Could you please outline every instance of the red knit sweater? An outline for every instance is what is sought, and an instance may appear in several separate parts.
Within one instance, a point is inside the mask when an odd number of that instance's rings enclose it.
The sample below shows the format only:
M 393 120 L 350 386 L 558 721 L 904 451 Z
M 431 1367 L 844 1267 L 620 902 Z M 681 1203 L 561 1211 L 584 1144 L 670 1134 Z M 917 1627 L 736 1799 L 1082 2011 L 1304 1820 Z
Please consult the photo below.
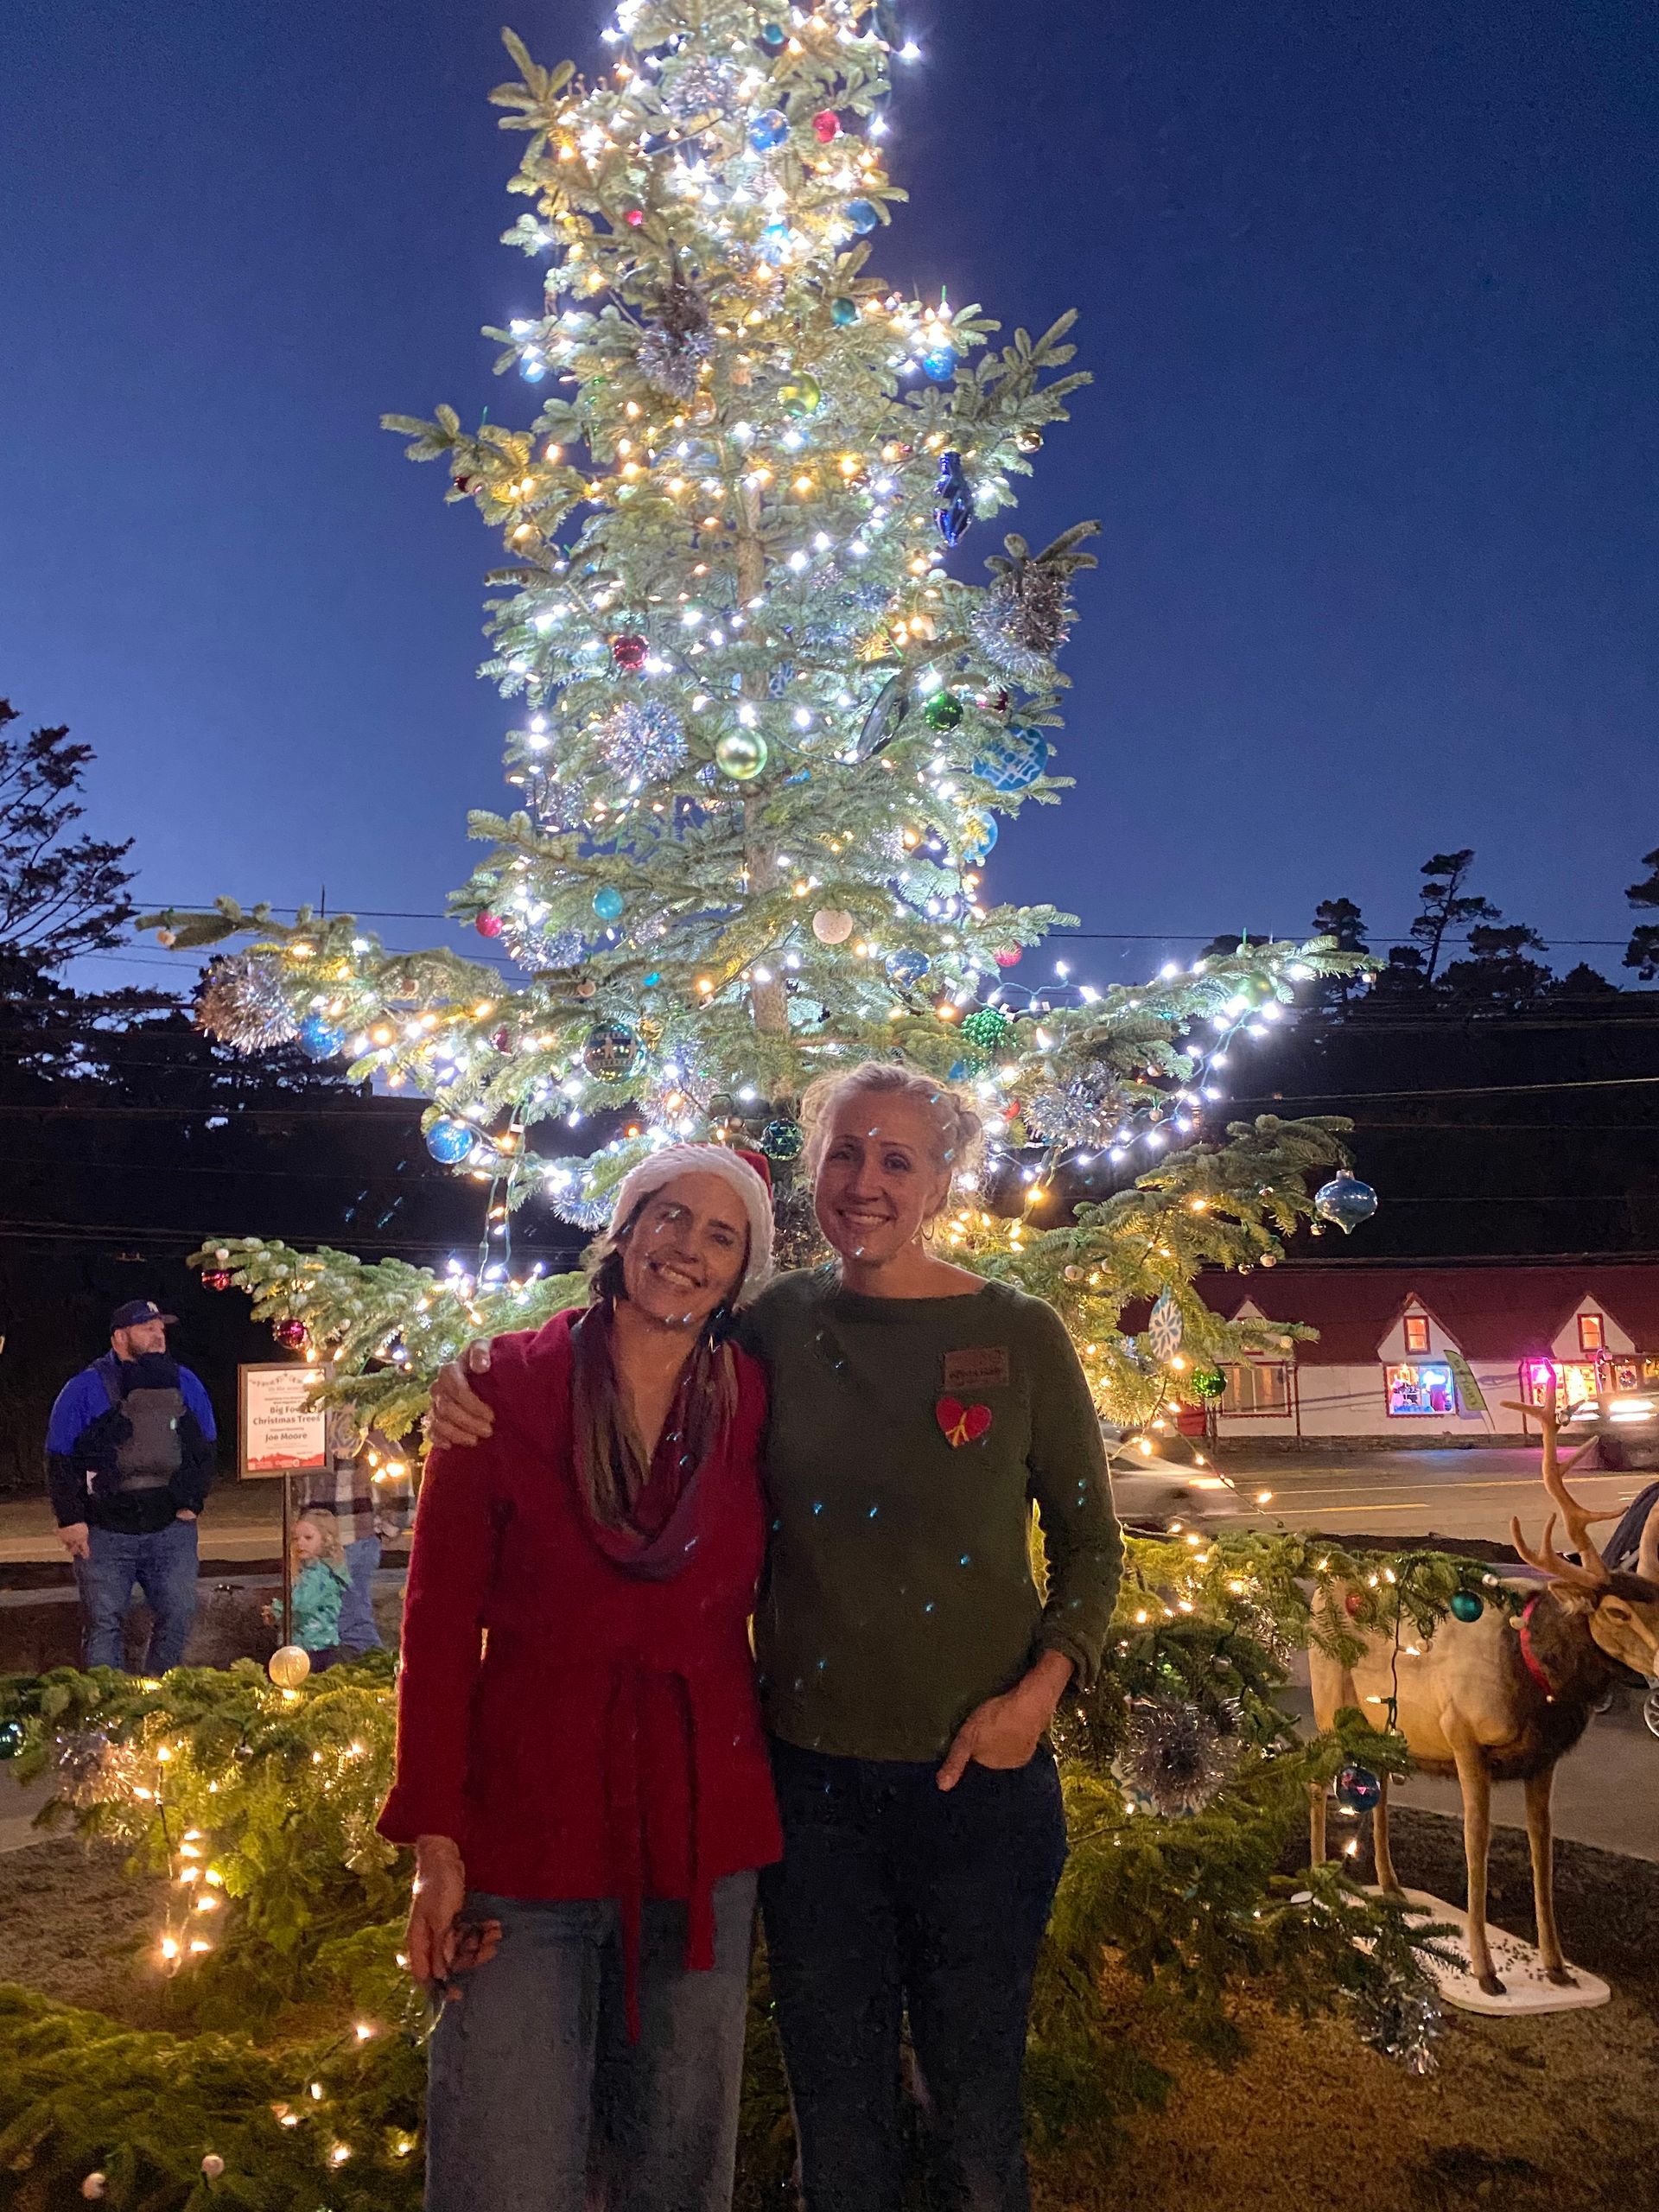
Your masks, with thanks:
M 460 1843 L 469 1888 L 522 1899 L 617 1899 L 632 1950 L 642 1897 L 690 1900 L 689 1964 L 711 1964 L 712 1885 L 778 1859 L 781 1842 L 755 1694 L 748 1626 L 766 1539 L 759 1465 L 766 1404 L 763 1370 L 739 1351 L 737 1415 L 700 1476 L 696 1550 L 682 1573 L 665 1582 L 635 1579 L 605 1557 L 591 1537 L 573 1479 L 570 1314 L 536 1332 L 496 1338 L 490 1373 L 472 1384 L 496 1411 L 495 1433 L 482 1447 L 434 1454 L 422 1489 L 404 1603 L 396 1778 L 378 1825 L 393 1842 L 442 1834 Z

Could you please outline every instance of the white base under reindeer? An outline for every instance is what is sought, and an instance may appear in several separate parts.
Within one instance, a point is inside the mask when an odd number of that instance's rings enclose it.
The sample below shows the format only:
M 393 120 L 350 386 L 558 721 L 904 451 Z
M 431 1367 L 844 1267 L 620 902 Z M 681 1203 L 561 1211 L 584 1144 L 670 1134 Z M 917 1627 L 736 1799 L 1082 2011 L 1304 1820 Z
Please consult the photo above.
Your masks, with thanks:
M 1431 1923 L 1452 1925 L 1458 1934 L 1442 1940 L 1445 1949 L 1461 1953 L 1460 1962 L 1451 1966 L 1427 1955 L 1422 1961 L 1445 2002 L 1465 2011 L 1492 2017 L 1522 2017 L 1596 2007 L 1608 2002 L 1611 1993 L 1609 1984 L 1580 1967 L 1567 1965 L 1568 1982 L 1554 1980 L 1537 1947 L 1489 1923 L 1486 1929 L 1491 1963 L 1503 1987 L 1494 1995 L 1484 1990 L 1472 1962 L 1466 1914 L 1460 1908 L 1424 1891 L 1407 1888 L 1399 1893 L 1411 1915 Z

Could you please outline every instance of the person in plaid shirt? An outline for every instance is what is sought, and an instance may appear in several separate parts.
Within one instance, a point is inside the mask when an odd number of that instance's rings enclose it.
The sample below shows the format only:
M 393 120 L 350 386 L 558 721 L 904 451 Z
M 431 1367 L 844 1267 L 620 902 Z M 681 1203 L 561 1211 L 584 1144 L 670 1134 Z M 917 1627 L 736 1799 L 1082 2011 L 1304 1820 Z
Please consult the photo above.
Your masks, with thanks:
M 384 1541 L 406 1532 L 413 1517 L 411 1472 L 406 1457 L 375 1429 L 359 1446 L 349 1414 L 337 1414 L 329 1423 L 332 1471 L 300 1478 L 296 1501 L 298 1510 L 327 1510 L 334 1517 L 352 1586 L 341 1606 L 340 1643 L 348 1654 L 384 1648 L 372 1610 L 373 1578 L 380 1565 Z

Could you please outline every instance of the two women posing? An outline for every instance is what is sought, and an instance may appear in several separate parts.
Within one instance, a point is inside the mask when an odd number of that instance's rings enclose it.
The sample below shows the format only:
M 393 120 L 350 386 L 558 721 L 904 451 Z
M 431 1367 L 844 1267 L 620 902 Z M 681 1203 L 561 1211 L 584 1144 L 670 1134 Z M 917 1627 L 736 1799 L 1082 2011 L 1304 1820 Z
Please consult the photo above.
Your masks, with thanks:
M 900 2033 L 906 2014 L 947 2201 L 969 2212 L 1017 2212 L 1027 2203 L 1020 2087 L 1033 1971 L 1065 1853 L 1059 1786 L 1045 1733 L 1063 1689 L 1095 1674 L 1122 1560 L 1097 1423 L 1077 1357 L 1051 1307 L 935 1258 L 925 1238 L 979 1137 L 972 1110 L 947 1088 L 888 1065 L 815 1085 L 805 1107 L 817 1217 L 839 1264 L 770 1283 L 771 1204 L 761 1174 L 736 1154 L 702 1146 L 661 1153 L 624 1183 L 584 1311 L 493 1344 L 486 1372 L 442 1377 L 406 1596 L 397 1779 L 380 1827 L 418 1854 L 410 1953 L 416 1974 L 457 1991 L 434 2036 L 429 2110 L 428 2212 L 724 2212 L 731 2195 L 756 1874 L 810 2212 L 895 2212 L 901 2196 Z M 1032 1581 L 1027 1528 L 1036 1501 L 1049 1567 L 1046 1605 Z

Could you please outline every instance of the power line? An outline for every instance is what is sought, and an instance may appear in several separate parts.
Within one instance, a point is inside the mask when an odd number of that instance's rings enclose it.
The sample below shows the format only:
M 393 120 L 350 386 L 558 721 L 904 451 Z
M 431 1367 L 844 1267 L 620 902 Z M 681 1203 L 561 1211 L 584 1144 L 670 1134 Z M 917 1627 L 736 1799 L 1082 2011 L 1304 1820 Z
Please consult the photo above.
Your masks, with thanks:
M 1299 1105 L 1351 1100 L 1371 1101 L 1503 1096 L 1526 1093 L 1577 1091 L 1659 1085 L 1659 1074 L 1616 1077 L 1421 1090 L 1352 1090 L 1319 1094 L 1249 1094 L 1230 1099 L 1230 1104 L 1291 1103 Z

